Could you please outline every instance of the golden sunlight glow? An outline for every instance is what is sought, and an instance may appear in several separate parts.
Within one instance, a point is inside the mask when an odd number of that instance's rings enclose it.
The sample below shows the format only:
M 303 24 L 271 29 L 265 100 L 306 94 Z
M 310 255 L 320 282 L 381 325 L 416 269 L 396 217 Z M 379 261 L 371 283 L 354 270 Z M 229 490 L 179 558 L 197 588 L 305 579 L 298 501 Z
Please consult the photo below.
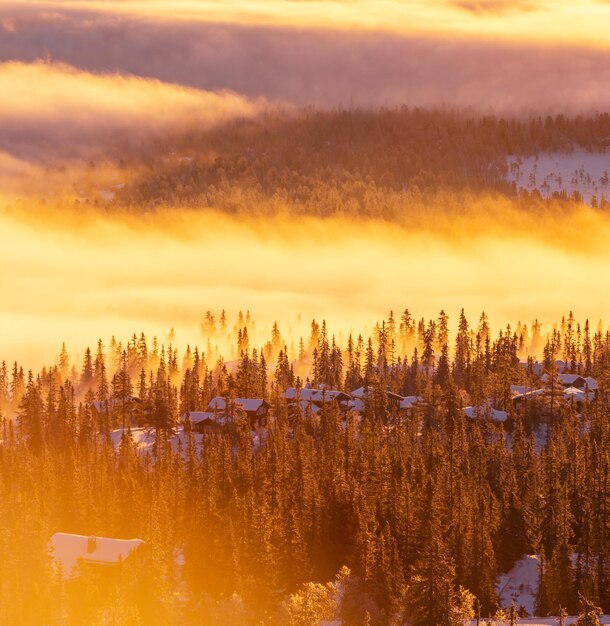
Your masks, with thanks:
M 6 358 L 27 358 L 29 363 L 43 363 L 65 340 L 74 352 L 113 334 L 122 339 L 142 330 L 163 339 L 174 326 L 179 346 L 200 342 L 199 325 L 207 310 L 252 311 L 259 328 L 261 346 L 274 320 L 304 334 L 311 319 L 325 317 L 336 330 L 361 332 L 392 310 L 411 309 L 416 316 L 436 317 L 442 308 L 455 320 L 461 306 L 474 321 L 485 309 L 495 326 L 540 318 L 555 321 L 570 309 L 596 324 L 610 305 L 610 253 L 604 243 L 610 235 L 610 220 L 583 207 L 558 218 L 519 218 L 497 200 L 497 214 L 484 218 L 488 205 L 474 205 L 469 216 L 398 227 L 386 223 L 280 217 L 265 219 L 234 218 L 207 211 L 169 210 L 142 217 L 48 208 L 1 214 L 0 227 L 5 242 L 0 251 L 0 266 L 11 269 L 1 274 L 0 344 Z M 577 221 L 590 236 L 576 239 L 571 225 Z
M 289 0 L 239 0 L 235 1 L 199 0 L 123 0 L 119 1 L 81 0 L 25 0 L 28 4 L 48 9 L 59 8 L 101 11 L 120 14 L 133 14 L 145 17 L 169 20 L 177 19 L 252 24 L 349 29 L 386 30 L 406 34 L 437 34 L 484 38 L 500 38 L 513 41 L 531 41 L 557 44 L 568 43 L 607 48 L 610 44 L 607 26 L 610 21 L 610 4 L 601 0 L 583 0 L 579 2 L 564 0 L 314 0 L 307 1 Z
M 163 131 L 171 128 L 191 126 L 196 123 L 201 127 L 224 122 L 235 116 L 253 115 L 260 110 L 260 105 L 229 91 L 209 92 L 138 77 L 115 74 L 96 75 L 62 64 L 9 62 L 0 64 L 0 91 L 2 95 L 0 110 L 0 125 L 8 130 L 17 127 L 41 134 L 53 128 L 60 142 L 63 134 L 72 130 L 95 130 L 97 135 L 127 130 L 148 133 L 152 130 Z

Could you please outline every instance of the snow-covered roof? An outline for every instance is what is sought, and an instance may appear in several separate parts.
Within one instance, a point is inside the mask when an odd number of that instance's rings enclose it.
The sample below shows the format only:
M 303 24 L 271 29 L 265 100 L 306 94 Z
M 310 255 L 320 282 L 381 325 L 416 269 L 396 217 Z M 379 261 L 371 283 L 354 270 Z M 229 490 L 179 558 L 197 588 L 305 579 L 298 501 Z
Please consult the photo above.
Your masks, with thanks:
M 319 388 L 315 389 L 306 387 L 298 391 L 299 396 L 301 400 L 305 400 L 313 402 L 328 402 L 337 399 L 350 399 L 349 395 L 341 391 L 323 388 Z M 286 400 L 295 400 L 297 396 L 297 389 L 293 387 L 289 387 L 282 395 Z
M 350 394 L 353 398 L 357 398 L 362 399 L 366 396 L 368 390 L 366 386 L 362 386 L 350 392 Z M 393 392 L 388 389 L 386 393 L 388 397 L 397 400 L 402 400 L 402 396 L 398 394 Z
M 192 424 L 197 424 L 204 421 L 210 420 L 218 422 L 223 421 L 216 413 L 207 411 L 190 411 L 189 414 L 189 418 Z M 183 422 L 185 419 L 187 415 L 183 415 Z
M 92 537 L 58 532 L 51 537 L 50 542 L 51 554 L 57 564 L 61 565 L 65 576 L 69 577 L 75 574 L 74 570 L 78 564 L 79 558 L 89 563 L 108 564 L 116 563 L 127 558 L 131 553 L 145 542 L 139 539 L 132 539 L 126 540 L 101 537 Z
M 355 412 L 360 413 L 364 411 L 365 405 L 364 407 L 364 402 L 361 398 L 357 397 L 355 399 L 348 401 L 348 409 Z
M 511 385 L 510 387 L 512 397 L 526 393 L 527 389 L 527 386 L 521 385 Z
M 583 377 L 577 374 L 565 374 L 559 373 L 556 377 L 558 381 L 559 381 L 565 386 L 571 386 L 575 383 L 579 381 L 586 381 Z M 549 380 L 549 374 L 545 373 L 542 377 L 542 380 L 545 382 Z
M 360 387 L 352 391 L 351 392 L 352 397 L 357 398 L 362 398 L 365 396 L 366 392 L 366 388 L 363 386 Z
M 585 380 L 589 390 L 594 391 L 598 389 L 598 384 L 596 379 L 592 377 L 585 377 Z
M 542 363 L 536 362 L 532 364 L 532 371 L 536 376 L 540 376 L 544 371 L 544 364 Z M 522 361 L 518 364 L 524 369 L 528 369 L 530 364 L 526 361 Z
M 413 407 L 417 402 L 422 401 L 422 397 L 418 396 L 406 396 L 401 400 L 400 404 L 400 408 L 403 409 L 408 409 Z
M 574 387 L 567 387 L 563 392 L 566 397 L 567 398 L 576 402 L 583 402 L 588 399 L 591 400 L 593 399 L 593 393 L 588 391 L 588 393 L 581 389 Z
M 255 412 L 266 402 L 262 399 L 248 398 L 235 398 L 233 401 L 236 407 L 240 408 L 247 412 Z M 212 411 L 216 410 L 221 411 L 225 411 L 227 407 L 227 400 L 225 397 L 217 396 L 210 401 L 207 408 Z
M 533 389 L 535 390 L 530 390 L 525 392 L 525 393 L 518 394 L 513 397 L 513 400 L 518 399 L 522 399 L 531 397 L 535 397 L 544 394 L 545 389 Z

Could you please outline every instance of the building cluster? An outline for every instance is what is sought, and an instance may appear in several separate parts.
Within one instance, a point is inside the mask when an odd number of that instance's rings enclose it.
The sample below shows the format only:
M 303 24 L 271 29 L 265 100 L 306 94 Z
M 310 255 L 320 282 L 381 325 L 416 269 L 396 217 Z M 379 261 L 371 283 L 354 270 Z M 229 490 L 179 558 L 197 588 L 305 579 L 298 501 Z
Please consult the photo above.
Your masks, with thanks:
M 536 382 L 526 385 L 510 385 L 510 400 L 504 398 L 500 401 L 491 397 L 478 406 L 467 406 L 463 408 L 465 417 L 473 420 L 486 419 L 498 422 L 507 422 L 511 413 L 515 415 L 528 410 L 537 410 L 543 417 L 549 403 L 556 400 L 556 407 L 563 403 L 570 403 L 579 413 L 586 403 L 592 401 L 598 396 L 599 386 L 595 378 L 564 372 L 567 367 L 562 361 L 556 361 L 552 373 L 546 372 L 540 363 L 522 365 L 531 369 L 529 379 Z M 426 403 L 422 397 L 413 395 L 404 396 L 376 385 L 362 386 L 349 392 L 331 388 L 324 385 L 315 386 L 308 384 L 304 387 L 289 387 L 280 394 L 286 403 L 288 415 L 291 419 L 317 417 L 324 406 L 335 405 L 344 418 L 349 412 L 362 417 L 368 409 L 371 414 L 386 420 L 391 416 L 407 418 L 413 415 L 417 407 Z M 271 405 L 266 398 L 216 396 L 210 400 L 205 410 L 190 411 L 181 416 L 181 422 L 185 429 L 200 433 L 212 432 L 245 417 L 252 431 L 266 427 Z M 110 414 L 128 426 L 143 425 L 142 403 L 137 396 L 131 395 L 123 399 L 113 399 L 105 402 L 97 401 L 92 404 L 92 411 L 101 419 Z
M 298 417 L 317 416 L 324 406 L 335 405 L 344 418 L 349 411 L 361 415 L 365 412 L 367 397 L 376 415 L 383 411 L 387 416 L 390 412 L 405 416 L 412 415 L 417 403 L 423 401 L 422 397 L 412 396 L 405 397 L 388 390 L 382 391 L 383 399 L 378 403 L 383 406 L 376 407 L 375 404 L 380 392 L 369 387 L 361 387 L 349 393 L 321 385 L 317 387 L 308 386 L 301 388 L 289 387 L 281 395 L 286 402 L 289 417 L 293 418 Z M 265 426 L 271 405 L 263 398 L 236 398 L 214 397 L 205 411 L 192 411 L 182 416 L 184 424 L 196 432 L 208 432 L 232 422 L 243 416 L 247 419 L 252 430 Z
M 568 367 L 564 361 L 556 360 L 551 372 L 545 370 L 542 364 L 538 363 L 532 365 L 523 363 L 524 368 L 529 367 L 534 375 L 535 385 L 510 385 L 510 401 L 511 407 L 506 406 L 504 411 L 496 407 L 493 401 L 489 400 L 481 406 L 471 406 L 464 409 L 465 415 L 472 419 L 486 418 L 499 422 L 505 422 L 509 417 L 509 407 L 516 414 L 521 414 L 528 410 L 534 410 L 542 417 L 547 416 L 562 405 L 568 405 L 572 407 L 578 412 L 582 412 L 586 404 L 597 399 L 600 393 L 598 382 L 595 378 L 573 373 L 564 372 Z

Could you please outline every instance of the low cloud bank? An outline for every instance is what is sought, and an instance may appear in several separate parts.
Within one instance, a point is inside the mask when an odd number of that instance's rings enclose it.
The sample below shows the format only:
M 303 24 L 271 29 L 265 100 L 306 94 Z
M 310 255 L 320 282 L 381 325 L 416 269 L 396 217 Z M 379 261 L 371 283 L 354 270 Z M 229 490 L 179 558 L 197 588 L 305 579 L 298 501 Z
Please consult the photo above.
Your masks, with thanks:
M 0 40 L 0 60 L 19 60 L 30 62 L 46 57 L 92 72 L 122 72 L 211 91 L 227 89 L 253 99 L 259 97 L 302 105 L 343 106 L 447 105 L 472 106 L 481 110 L 521 113 L 530 109 L 575 112 L 610 109 L 610 51 L 599 47 L 561 43 L 559 35 L 557 45 L 525 43 L 519 39 L 517 24 L 513 39 L 498 41 L 463 34 L 446 35 L 400 34 L 359 29 L 339 30 L 231 23 L 221 24 L 197 20 L 173 19 L 168 12 L 154 19 L 126 13 L 73 10 L 55 4 L 52 11 L 29 6 L 0 8 L 0 22 L 5 25 Z M 465 2 L 462 13 L 502 9 L 510 17 L 515 3 Z M 190 98 L 173 94 L 182 104 Z
M 63 64 L 8 62 L 0 65 L 0 173 L 22 171 L 24 162 L 57 166 L 67 159 L 94 158 L 111 154 L 116 156 L 129 155 L 129 148 L 139 146 L 142 142 L 191 129 L 204 129 L 237 118 L 253 116 L 264 106 L 229 91 L 208 92 L 184 86 L 165 83 L 158 80 L 118 74 L 92 74 Z

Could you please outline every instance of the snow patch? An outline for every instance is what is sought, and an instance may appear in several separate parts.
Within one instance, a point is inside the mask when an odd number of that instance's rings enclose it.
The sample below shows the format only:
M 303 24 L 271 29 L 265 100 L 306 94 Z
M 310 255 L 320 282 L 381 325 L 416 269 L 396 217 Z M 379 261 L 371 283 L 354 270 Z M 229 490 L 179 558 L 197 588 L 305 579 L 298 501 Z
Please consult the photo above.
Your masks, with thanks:
M 597 197 L 598 202 L 603 198 L 610 201 L 610 153 L 594 153 L 583 150 L 576 150 L 570 153 L 544 153 L 530 157 L 514 156 L 508 156 L 508 181 L 516 184 L 519 189 L 526 189 L 531 192 L 537 189 L 543 197 L 548 197 L 555 193 L 566 193 L 569 197 L 575 192 L 579 192 L 585 202 L 591 203 L 593 195 Z
M 525 557 L 516 562 L 512 569 L 505 574 L 499 576 L 496 588 L 500 606 L 506 609 L 510 608 L 513 599 L 517 608 L 523 606 L 529 615 L 534 615 L 539 582 L 539 569 L 540 559 L 538 555 L 526 555 Z

